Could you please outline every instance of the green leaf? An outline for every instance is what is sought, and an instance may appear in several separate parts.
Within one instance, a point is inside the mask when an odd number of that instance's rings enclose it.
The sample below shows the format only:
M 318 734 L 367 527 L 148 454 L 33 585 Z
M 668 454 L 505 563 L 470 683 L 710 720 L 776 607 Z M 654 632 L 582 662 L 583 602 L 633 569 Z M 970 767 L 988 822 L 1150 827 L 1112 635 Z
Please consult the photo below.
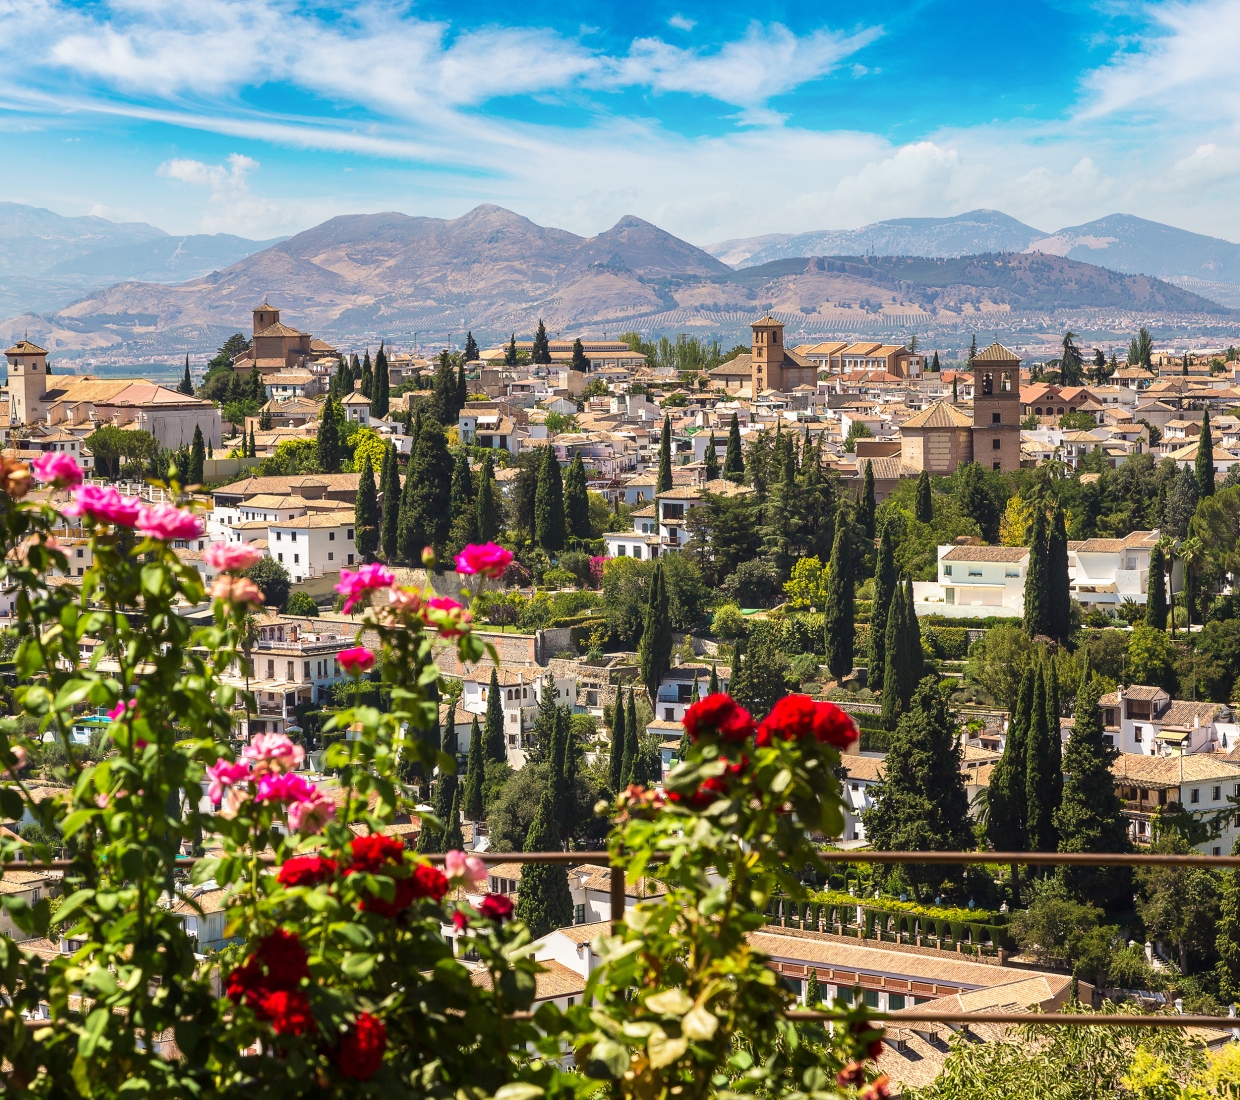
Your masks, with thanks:
M 85 1059 L 90 1059 L 103 1036 L 108 1024 L 111 1010 L 104 1007 L 100 1007 L 93 1010 L 88 1017 L 83 1031 L 79 1037 L 78 1051 L 80 1056 Z
M 67 839 L 77 833 L 95 817 L 97 810 L 80 809 L 69 815 L 61 827 L 62 836 Z
M 677 1061 L 686 1052 L 688 1045 L 688 1040 L 682 1037 L 678 1038 L 669 1037 L 661 1028 L 656 1028 L 651 1034 L 647 1042 L 647 1051 L 652 1068 L 661 1068 Z
M 103 996 L 107 997 L 115 995 L 118 989 L 116 976 L 108 969 L 100 967 L 88 972 L 84 982 Z
M 779 794 L 783 792 L 790 785 L 792 778 L 792 774 L 790 769 L 782 768 L 770 783 L 769 788 L 772 793 Z
M 75 911 L 85 902 L 93 897 L 96 892 L 92 889 L 84 889 L 74 893 L 65 900 L 57 911 L 57 922 L 67 927 L 67 917 Z
M 713 1038 L 719 1023 L 718 1018 L 702 1006 L 696 1006 L 683 1016 L 682 1023 L 682 1034 L 688 1039 L 694 1041 L 708 1041 Z
M 349 977 L 360 980 L 366 978 L 374 969 L 378 962 L 378 955 L 366 953 L 348 953 L 343 958 L 340 969 Z
M 586 1075 L 595 1079 L 620 1078 L 630 1067 L 631 1057 L 628 1049 L 619 1043 L 609 1039 L 604 1039 L 595 1044 L 587 1056 L 585 1068 Z
M 652 995 L 646 999 L 645 1004 L 649 1010 L 664 1015 L 682 1016 L 692 1008 L 693 1004 L 692 998 L 682 989 L 674 988 Z
M 219 857 L 205 857 L 196 862 L 191 871 L 191 882 L 195 885 L 199 885 L 209 880 L 214 880 L 216 872 L 221 862 Z
M 541 1087 L 530 1083 L 514 1082 L 503 1086 L 495 1094 L 495 1100 L 531 1100 L 535 1097 L 544 1096 L 545 1090 Z

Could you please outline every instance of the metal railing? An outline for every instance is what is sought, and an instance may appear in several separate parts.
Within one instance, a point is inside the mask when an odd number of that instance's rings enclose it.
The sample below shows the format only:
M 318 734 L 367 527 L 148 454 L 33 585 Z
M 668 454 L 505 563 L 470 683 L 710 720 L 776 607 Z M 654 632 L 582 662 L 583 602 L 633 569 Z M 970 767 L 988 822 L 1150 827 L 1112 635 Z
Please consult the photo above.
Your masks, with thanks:
M 992 864 L 1153 867 L 1157 866 L 1186 867 L 1240 868 L 1240 856 L 1209 856 L 1198 854 L 1003 852 L 964 851 L 928 852 L 860 851 L 829 851 L 821 852 L 826 863 L 899 864 Z M 1180 1028 L 1199 1027 L 1227 1030 L 1240 1029 L 1240 1018 L 1167 1013 L 1155 1015 L 1087 1012 L 946 1011 L 912 1008 L 870 1013 L 867 1018 L 880 1025 L 930 1024 L 961 1025 L 977 1024 Z M 609 889 L 612 933 L 619 934 L 626 905 L 626 864 L 601 851 L 552 851 L 544 852 L 471 852 L 486 864 L 559 864 L 607 867 L 611 870 Z M 0 861 L 0 871 L 70 870 L 76 861 L 62 859 L 46 861 Z M 791 1021 L 829 1023 L 839 1019 L 834 1013 L 819 1010 L 791 1009 L 783 1014 Z M 28 1019 L 25 1027 L 34 1030 L 57 1025 L 56 1020 Z M 190 868 L 205 857 L 177 857 L 176 867 Z M 428 852 L 422 857 L 432 862 L 444 862 L 445 854 Z M 257 857 L 263 864 L 274 864 L 275 855 L 268 852 Z M 533 1012 L 513 1013 L 513 1019 L 532 1020 Z M 654 863 L 666 862 L 656 855 Z

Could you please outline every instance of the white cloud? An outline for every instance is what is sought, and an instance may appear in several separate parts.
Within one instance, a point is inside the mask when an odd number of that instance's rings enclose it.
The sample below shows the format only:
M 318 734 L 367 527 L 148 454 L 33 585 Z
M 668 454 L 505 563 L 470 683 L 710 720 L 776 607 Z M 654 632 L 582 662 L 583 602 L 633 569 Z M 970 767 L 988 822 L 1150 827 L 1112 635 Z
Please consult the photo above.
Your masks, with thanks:
M 687 32 L 692 31 L 697 24 L 697 21 L 689 18 L 677 12 L 667 20 L 668 25 L 676 29 Z
M 251 194 L 247 176 L 259 167 L 258 161 L 242 154 L 232 153 L 224 164 L 208 164 L 194 159 L 182 158 L 173 159 L 160 165 L 157 171 L 159 176 L 192 186 L 209 189 L 209 196 L 200 223 L 203 232 L 226 232 L 272 236 L 276 229 L 292 223 L 291 211 L 286 207 Z

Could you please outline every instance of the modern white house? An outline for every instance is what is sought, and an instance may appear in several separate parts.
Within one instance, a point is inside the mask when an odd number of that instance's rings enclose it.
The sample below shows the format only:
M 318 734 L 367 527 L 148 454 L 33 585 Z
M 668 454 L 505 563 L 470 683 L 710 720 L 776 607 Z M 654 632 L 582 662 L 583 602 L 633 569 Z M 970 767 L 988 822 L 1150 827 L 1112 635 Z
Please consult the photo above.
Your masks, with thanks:
M 1112 746 L 1127 754 L 1154 756 L 1186 755 L 1200 753 L 1226 753 L 1235 749 L 1240 731 L 1230 706 L 1224 704 L 1175 700 L 1162 688 L 1143 685 L 1130 685 L 1103 696 L 1098 703 L 1102 711 L 1106 738 Z
M 1160 537 L 1159 530 L 1133 532 L 1121 539 L 1094 538 L 1080 542 L 1069 541 L 1069 569 L 1071 593 L 1087 610 L 1095 608 L 1110 609 L 1129 599 L 1143 606 L 1147 602 L 1150 556 Z M 1183 568 L 1179 559 L 1173 559 L 1168 590 L 1177 592 L 1182 588 Z
M 341 568 L 355 565 L 360 560 L 355 544 L 354 509 L 340 508 L 328 511 L 311 513 L 272 523 L 267 530 L 267 550 L 269 555 L 285 566 L 295 584 L 308 578 L 339 572 Z
M 676 486 L 656 496 L 652 514 L 648 508 L 632 515 L 633 531 L 607 533 L 604 537 L 608 557 L 620 557 L 627 556 L 653 558 L 666 551 L 683 549 L 687 542 L 686 520 L 690 512 L 704 503 L 706 494 L 729 496 L 753 491 L 722 478 L 697 486 Z
M 577 681 L 575 677 L 556 676 L 539 667 L 521 668 L 501 667 L 496 672 L 501 698 L 508 763 L 518 769 L 526 764 L 526 751 L 534 746 L 532 731 L 544 690 L 552 690 L 558 705 L 566 705 L 574 709 L 577 695 Z M 477 716 L 481 725 L 485 718 L 490 688 L 491 667 L 484 663 L 464 676 L 460 707 L 465 714 Z

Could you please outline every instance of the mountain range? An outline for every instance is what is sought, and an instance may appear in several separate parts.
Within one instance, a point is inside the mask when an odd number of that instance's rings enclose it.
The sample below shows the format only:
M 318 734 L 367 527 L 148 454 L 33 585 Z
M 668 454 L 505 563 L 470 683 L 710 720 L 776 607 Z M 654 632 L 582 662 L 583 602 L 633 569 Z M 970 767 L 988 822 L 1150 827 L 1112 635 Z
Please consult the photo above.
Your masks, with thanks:
M 348 347 L 385 340 L 400 346 L 438 341 L 469 328 L 481 342 L 531 332 L 541 317 L 553 333 L 690 332 L 735 343 L 756 313 L 774 312 L 797 340 L 840 333 L 906 337 L 912 331 L 945 336 L 977 331 L 1011 339 L 1063 330 L 1127 337 L 1139 324 L 1227 332 L 1240 328 L 1240 314 L 1184 285 L 1184 267 L 1230 277 L 1234 245 L 1121 216 L 1049 236 L 1000 213 L 981 211 L 948 219 L 902 219 L 842 235 L 814 234 L 729 242 L 703 250 L 633 215 L 591 238 L 544 226 L 496 205 L 482 205 L 453 220 L 390 213 L 340 216 L 270 246 L 237 238 L 174 238 L 148 225 L 69 218 L 70 227 L 0 210 L 0 250 L 6 224 L 35 264 L 36 240 L 49 241 L 40 275 L 84 279 L 126 268 L 157 271 L 99 287 L 58 308 L 29 310 L 2 323 L 6 339 L 28 334 L 63 356 L 107 350 L 127 355 L 201 353 L 234 331 L 249 331 L 251 308 L 265 297 L 281 307 L 285 322 Z M 1182 262 L 1175 283 L 1097 260 L 1153 254 L 1160 239 Z M 173 282 L 176 266 L 251 247 L 254 251 L 197 277 Z M 1216 268 L 1202 266 L 1207 241 Z M 785 254 L 755 263 L 773 249 Z

